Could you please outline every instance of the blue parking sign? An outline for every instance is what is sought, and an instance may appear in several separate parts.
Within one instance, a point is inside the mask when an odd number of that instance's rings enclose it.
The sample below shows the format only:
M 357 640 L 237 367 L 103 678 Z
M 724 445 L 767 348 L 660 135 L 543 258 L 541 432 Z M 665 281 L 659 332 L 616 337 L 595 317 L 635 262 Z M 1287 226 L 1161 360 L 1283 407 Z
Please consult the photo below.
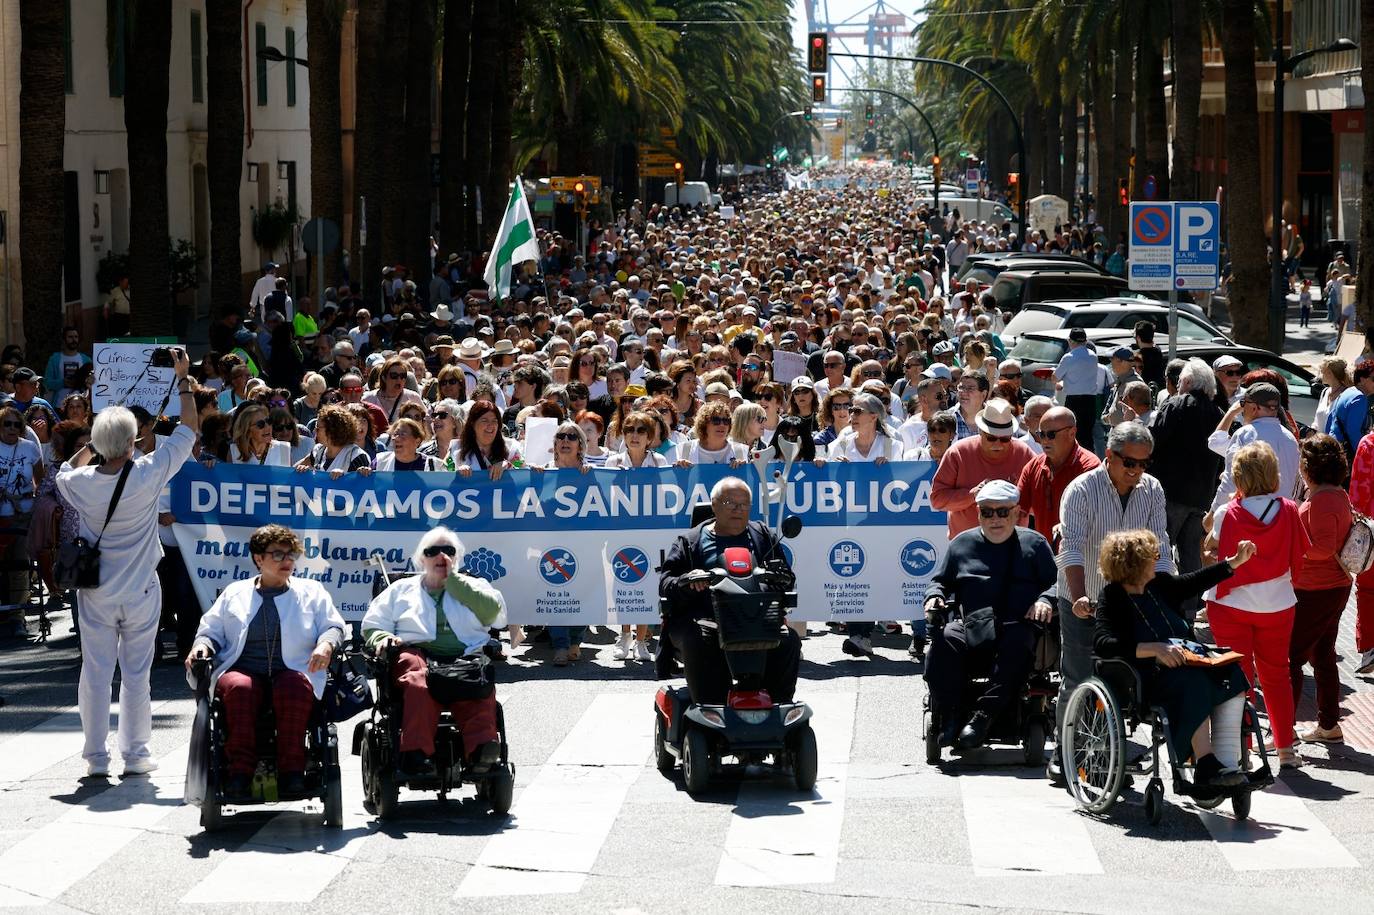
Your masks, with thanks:
M 1217 287 L 1220 261 L 1220 211 L 1218 203 L 1207 201 L 1193 202 L 1175 202 L 1174 207 L 1174 288 L 1181 290 L 1213 290 Z

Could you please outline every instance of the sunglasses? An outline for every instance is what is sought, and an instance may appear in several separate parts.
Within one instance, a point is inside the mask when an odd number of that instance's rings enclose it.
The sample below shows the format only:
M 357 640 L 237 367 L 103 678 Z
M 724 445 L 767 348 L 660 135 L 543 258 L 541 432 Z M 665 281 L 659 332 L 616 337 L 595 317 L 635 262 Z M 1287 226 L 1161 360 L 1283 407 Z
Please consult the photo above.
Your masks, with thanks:
M 851 406 L 849 402 L 832 402 L 831 407 L 832 411 L 838 410 L 847 412 L 851 410 Z
M 451 413 L 444 411 L 434 413 L 433 418 L 435 421 L 447 419 L 451 418 Z
M 708 421 L 710 425 L 729 426 L 732 421 L 730 417 L 722 417 L 719 416 L 715 417 L 711 417 Z
M 1022 373 L 1018 371 L 1013 373 L 1003 373 L 999 376 L 1003 379 L 1019 379 L 1022 377 Z
M 10 421 L 5 421 L 0 424 L 0 428 L 15 429 L 20 429 L 24 428 L 24 424 L 22 422 Z
M 1042 427 L 1036 433 L 1037 437 L 1044 441 L 1053 441 L 1057 435 L 1075 427 L 1065 427 L 1049 430 Z
M 279 549 L 266 551 L 263 555 L 275 562 L 279 563 L 289 561 L 294 562 L 299 559 L 300 553 L 290 550 L 282 550 Z
M 1244 375 L 1244 370 L 1238 369 L 1229 369 L 1227 370 L 1223 370 L 1220 374 L 1227 377 L 1236 377 Z
M 761 371 L 762 367 L 760 364 L 749 363 L 744 366 L 745 370 L 750 371 Z
M 360 392 L 364 390 L 362 386 L 345 386 L 341 388 L 341 390 L 348 393 L 353 393 Z
M 423 553 L 424 557 L 433 558 L 441 554 L 443 554 L 451 558 L 456 556 L 457 551 L 455 546 L 451 544 L 438 544 L 426 547 Z
M 652 429 L 645 426 L 634 426 L 630 427 L 626 426 L 623 430 L 624 435 L 641 434 L 647 435 L 652 434 Z
M 578 436 L 575 434 L 570 432 L 556 433 L 554 439 L 557 441 L 574 442 L 578 441 Z
M 1142 470 L 1148 468 L 1150 462 L 1149 458 L 1141 460 L 1129 458 L 1117 452 L 1112 452 L 1127 470 L 1141 469 Z
M 386 377 L 391 380 L 405 380 L 407 376 L 403 373 L 390 372 L 386 373 Z
M 265 419 L 261 419 L 254 421 L 251 425 L 256 429 L 261 429 L 266 427 L 270 425 L 270 421 Z
M 879 370 L 870 370 L 861 373 L 861 377 L 869 379 L 880 379 L 883 377 L 883 373 Z
M 994 517 L 1006 519 L 1013 511 L 1017 511 L 1017 507 L 1013 506 L 1011 507 L 1002 507 L 998 508 L 982 507 L 979 510 L 980 517 L 984 519 L 990 519 Z

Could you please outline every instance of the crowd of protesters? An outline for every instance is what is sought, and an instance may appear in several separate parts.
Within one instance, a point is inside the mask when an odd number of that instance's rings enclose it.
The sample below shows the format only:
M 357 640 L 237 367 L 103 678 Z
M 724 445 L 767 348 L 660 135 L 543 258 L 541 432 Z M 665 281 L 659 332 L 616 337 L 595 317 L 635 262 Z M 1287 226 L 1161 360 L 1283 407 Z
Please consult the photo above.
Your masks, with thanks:
M 267 264 L 250 300 L 211 323 L 210 349 L 189 371 L 200 433 L 190 460 L 292 467 L 303 473 L 444 472 L 497 478 L 510 471 L 741 464 L 776 438 L 795 441 L 806 461 L 936 461 L 931 505 L 947 513 L 950 539 L 979 530 L 993 480 L 1001 501 L 1013 490 L 1018 522 L 1053 546 L 1059 577 L 1044 605 L 1062 631 L 1066 686 L 1091 674 L 1094 608 L 1105 584 L 1098 553 L 1112 533 L 1147 529 L 1158 543 L 1157 570 L 1188 572 L 1256 543 L 1256 557 L 1201 598 L 1186 600 L 1183 615 L 1244 655 L 1248 681 L 1261 683 L 1281 763 L 1298 766 L 1295 740 L 1339 740 L 1335 632 L 1353 585 L 1357 592 L 1359 671 L 1374 672 L 1374 570 L 1353 580 L 1336 558 L 1358 511 L 1374 515 L 1374 437 L 1367 434 L 1374 361 L 1323 363 L 1329 392 L 1315 430 L 1292 420 L 1284 377 L 1227 357 L 1166 363 L 1148 327 L 1137 329 L 1136 344 L 1099 355 L 1081 332 L 1055 371 L 1055 396 L 1030 396 L 999 332 L 1007 318 L 978 284 L 955 281 L 971 253 L 1027 249 L 1105 260 L 1103 240 L 1086 223 L 1016 239 L 1010 227 L 933 211 L 888 170 L 873 168 L 805 190 L 746 184 L 732 195 L 733 214 L 632 203 L 611 222 L 593 223 L 585 251 L 554 231 L 540 231 L 542 260 L 517 267 L 509 299 L 494 302 L 481 279 L 481 258 L 440 252 L 426 271 L 395 264 L 378 276 L 292 300 L 275 264 Z M 28 534 L 6 538 L 6 570 L 30 556 L 40 561 L 75 532 L 75 511 L 52 479 L 91 436 L 90 361 L 76 328 L 68 328 L 43 377 L 22 365 L 33 357 L 9 346 L 0 357 L 0 524 Z M 166 554 L 158 572 L 181 655 L 195 636 L 195 601 L 165 500 L 158 515 Z M 1297 735 L 1292 704 L 1308 663 L 1318 679 L 1319 721 Z M 653 631 L 625 626 L 611 652 L 616 660 L 651 661 Z M 895 623 L 843 625 L 846 653 L 871 658 L 875 633 L 901 632 Z M 553 664 L 578 661 L 581 631 L 550 628 Z M 138 455 L 169 446 L 154 417 L 136 410 Z M 533 418 L 554 421 L 553 447 L 535 455 L 525 433 Z M 8 571 L 8 604 L 27 599 L 28 574 Z M 923 660 L 927 632 L 922 621 L 913 625 L 909 654 Z M 2 621 L 8 636 L 27 632 L 21 610 Z M 508 651 L 527 649 L 526 633 L 510 625 Z

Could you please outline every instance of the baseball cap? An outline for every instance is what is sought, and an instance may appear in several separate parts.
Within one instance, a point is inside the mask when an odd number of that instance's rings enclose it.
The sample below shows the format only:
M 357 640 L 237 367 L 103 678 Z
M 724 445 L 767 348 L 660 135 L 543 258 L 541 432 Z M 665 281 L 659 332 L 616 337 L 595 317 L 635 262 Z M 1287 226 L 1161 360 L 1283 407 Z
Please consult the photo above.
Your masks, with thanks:
M 1248 387 L 1243 397 L 1243 401 L 1261 406 L 1270 407 L 1278 406 L 1281 402 L 1281 394 L 1278 388 L 1272 384 L 1264 382 L 1259 382 Z
M 1112 351 L 1112 358 L 1125 361 L 1129 361 L 1133 358 L 1134 354 L 1133 350 L 1129 347 L 1125 346 L 1119 346 Z
M 949 367 L 938 363 L 932 365 L 922 372 L 922 377 L 931 378 L 938 378 L 945 381 L 952 381 L 952 373 Z
M 1002 480 L 990 480 L 981 487 L 975 498 L 975 504 L 992 503 L 1019 502 L 1020 496 L 1019 489 L 1012 483 Z
M 12 381 L 18 383 L 31 383 L 38 380 L 38 376 L 36 372 L 28 367 L 21 367 L 14 371 L 11 377 Z
M 707 397 L 715 395 L 729 395 L 731 390 L 729 386 L 721 382 L 713 382 L 706 387 L 705 394 Z
M 1212 366 L 1214 371 L 1235 367 L 1240 367 L 1244 364 L 1237 358 L 1230 355 L 1222 355 L 1213 361 Z

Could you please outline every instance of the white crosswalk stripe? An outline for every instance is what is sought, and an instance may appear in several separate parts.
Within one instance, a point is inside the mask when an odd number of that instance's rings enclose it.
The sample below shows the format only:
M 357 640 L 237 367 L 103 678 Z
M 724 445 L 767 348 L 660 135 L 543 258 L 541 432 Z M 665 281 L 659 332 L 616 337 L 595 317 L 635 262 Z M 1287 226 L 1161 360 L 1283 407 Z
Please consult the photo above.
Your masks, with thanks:
M 0 793 L 65 760 L 82 753 L 84 741 L 78 707 L 72 706 L 29 729 L 21 732 L 0 742 Z M 158 716 L 188 713 L 193 707 L 193 699 L 179 699 L 159 702 L 153 705 L 152 714 Z M 110 743 L 113 745 L 118 726 L 118 704 L 111 707 Z M 114 766 L 119 766 L 119 758 L 115 753 Z
M 459 879 L 439 877 L 434 892 L 455 899 L 574 894 L 608 878 L 604 855 L 647 804 L 708 815 L 697 841 L 711 852 L 695 880 L 722 888 L 840 885 L 855 863 L 846 858 L 844 836 L 858 812 L 884 799 L 918 816 L 925 803 L 938 813 L 958 857 L 939 864 L 972 880 L 1037 875 L 1077 880 L 1112 879 L 1121 847 L 1105 845 L 1142 826 L 1140 810 L 1125 803 L 1102 821 L 1083 816 L 1038 773 L 992 755 L 960 761 L 955 772 L 935 773 L 916 761 L 866 757 L 857 739 L 872 722 L 869 693 L 832 687 L 808 692 L 821 761 L 816 791 L 803 797 L 782 778 L 746 778 L 734 789 L 725 782 L 710 801 L 694 801 L 681 787 L 681 773 L 665 780 L 651 760 L 651 692 L 601 692 L 522 764 L 521 783 L 511 817 L 488 834 L 471 834 L 464 857 L 475 862 Z M 181 805 L 186 745 L 160 754 L 164 767 L 151 777 L 117 781 L 77 805 L 48 803 L 40 780 L 80 752 L 80 732 L 66 710 L 38 726 L 0 741 L 0 772 L 14 784 L 0 798 L 0 907 L 31 907 L 61 902 L 100 883 L 102 869 L 168 832 L 193 838 L 200 831 L 192 810 L 173 816 Z M 247 839 L 179 889 L 165 904 L 236 906 L 316 902 L 354 867 L 374 867 L 384 839 L 386 855 L 406 855 L 407 843 L 378 834 L 378 824 L 363 810 L 359 759 L 343 752 L 344 827 L 337 831 L 323 828 L 319 801 L 282 806 Z M 1168 793 L 1171 821 L 1160 828 L 1215 847 L 1208 859 L 1240 878 L 1257 871 L 1309 872 L 1362 866 L 1349 834 L 1282 783 L 1254 796 L 1252 820 L 1238 823 L 1225 808 L 1209 814 Z M 535 726 L 527 716 L 534 703 L 506 704 L 517 761 Z M 910 836 L 894 834 L 889 852 L 893 859 L 921 860 Z M 159 705 L 183 726 L 188 699 Z M 141 899 L 110 898 L 111 908 L 139 906 Z
M 188 746 L 180 746 L 161 759 L 162 767 L 151 776 L 124 779 L 94 797 L 89 803 L 73 807 L 58 818 L 0 854 L 0 907 L 33 906 L 56 900 L 76 883 L 95 872 L 121 850 L 160 823 L 182 804 Z

